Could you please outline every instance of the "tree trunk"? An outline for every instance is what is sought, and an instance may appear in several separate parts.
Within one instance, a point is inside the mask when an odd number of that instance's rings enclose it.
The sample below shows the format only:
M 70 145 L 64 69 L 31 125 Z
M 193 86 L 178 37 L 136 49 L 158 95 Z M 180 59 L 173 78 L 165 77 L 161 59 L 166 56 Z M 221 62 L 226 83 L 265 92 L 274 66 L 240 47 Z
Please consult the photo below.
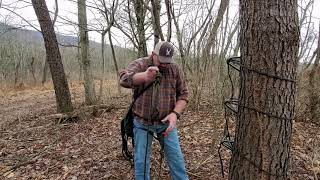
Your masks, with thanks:
M 172 29 L 172 21 L 171 14 L 172 10 L 171 12 L 172 6 L 170 0 L 165 0 L 165 3 L 167 12 L 168 24 L 167 37 L 167 41 L 169 42 L 171 41 Z
M 297 0 L 270 1 L 240 0 L 240 40 L 241 58 L 240 87 L 239 103 L 236 130 L 235 143 L 231 160 L 229 178 L 231 180 L 239 180 L 244 179 L 248 180 L 265 179 L 287 179 L 287 173 L 290 155 L 290 147 L 292 128 L 292 122 L 294 115 L 295 85 L 299 40 L 299 35 L 297 5 Z
M 14 87 L 16 87 L 20 78 L 20 74 L 21 64 L 21 59 L 19 58 L 18 62 L 15 66 L 15 74 L 14 83 Z
M 81 54 L 81 58 L 83 69 L 84 78 L 85 98 L 85 103 L 89 105 L 95 104 L 97 100 L 96 97 L 95 87 L 94 82 L 91 61 L 89 55 L 89 42 L 87 26 L 86 2 L 86 0 L 78 0 L 78 18 L 79 24 L 80 40 Z
M 111 31 L 108 31 L 108 35 L 110 44 L 111 52 L 112 52 L 112 56 L 114 63 L 117 76 L 117 83 L 118 89 L 118 93 L 121 93 L 121 87 L 119 81 L 120 83 L 119 78 L 120 80 L 119 74 L 119 70 L 116 57 L 113 43 L 112 38 L 112 36 Z
M 145 15 L 146 11 L 144 5 L 144 0 L 135 0 L 134 2 L 134 6 L 136 17 L 137 28 L 138 34 L 138 56 L 141 57 L 147 56 L 147 48 L 145 35 L 145 31 L 144 27 L 145 25 L 144 23 L 145 19 Z
M 105 52 L 104 54 L 105 48 L 105 33 L 102 33 L 101 36 L 101 49 L 102 65 L 102 74 L 100 82 L 100 86 L 99 91 L 98 101 L 101 102 L 103 94 L 103 87 L 105 75 Z
M 32 0 L 33 7 L 37 16 L 40 25 L 44 40 L 46 52 L 46 56 L 52 76 L 53 83 L 56 97 L 57 107 L 57 112 L 68 112 L 73 110 L 70 93 L 62 62 L 61 56 L 58 45 L 57 39 L 55 34 L 54 29 L 45 0 Z
M 225 1 L 221 1 L 220 4 L 218 12 L 218 14 L 210 31 L 210 32 L 207 43 L 203 49 L 203 53 L 204 58 L 209 58 L 210 56 L 210 50 L 213 49 L 214 49 L 213 46 L 216 40 L 216 36 L 217 36 L 218 29 L 223 19 L 223 16 L 226 10 L 229 5 L 229 0 L 223 0 Z
M 164 37 L 161 29 L 160 20 L 160 16 L 161 4 L 160 6 L 161 0 L 151 0 L 152 8 L 153 25 L 154 33 L 154 47 L 159 41 L 160 38 L 163 42 L 164 41 Z
M 317 83 L 316 78 L 316 74 L 320 72 L 318 71 L 317 73 L 318 66 L 319 68 L 320 54 L 320 23 L 319 25 L 319 34 L 318 41 L 317 56 L 310 73 L 309 78 L 309 86 L 308 90 L 309 90 L 310 109 L 311 121 L 317 124 L 320 124 L 320 101 L 318 87 L 316 84 Z
M 35 64 L 35 58 L 33 57 L 32 56 L 30 66 L 30 70 L 33 80 L 35 86 L 37 79 L 36 81 L 35 71 L 35 67 L 34 62 Z
M 42 78 L 42 82 L 41 80 L 42 84 L 43 86 L 46 81 L 47 81 L 48 67 L 49 66 L 47 60 L 48 59 L 45 59 L 45 63 L 43 67 Z

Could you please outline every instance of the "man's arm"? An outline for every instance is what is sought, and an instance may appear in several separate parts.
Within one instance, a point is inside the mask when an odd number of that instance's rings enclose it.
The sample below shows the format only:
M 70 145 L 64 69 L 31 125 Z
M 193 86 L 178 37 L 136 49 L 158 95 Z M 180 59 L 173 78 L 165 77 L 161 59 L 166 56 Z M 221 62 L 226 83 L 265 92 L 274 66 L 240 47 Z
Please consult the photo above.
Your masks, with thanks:
M 179 100 L 176 102 L 176 103 L 175 107 L 173 111 L 178 112 L 176 113 L 181 114 L 185 108 L 187 104 L 187 101 L 183 99 Z
M 158 67 L 154 66 L 149 67 L 145 72 L 143 72 L 134 74 L 132 78 L 133 84 L 134 86 L 138 86 L 143 84 L 144 83 L 152 82 L 155 79 L 157 71 L 159 71 Z
M 133 88 L 141 85 L 145 83 L 151 82 L 155 79 L 157 71 L 159 71 L 158 67 L 154 66 L 148 68 L 146 71 L 142 72 L 141 71 L 142 66 L 141 61 L 136 60 L 130 64 L 129 64 L 128 68 L 120 72 L 119 77 L 120 75 L 120 84 L 122 87 L 129 88 Z

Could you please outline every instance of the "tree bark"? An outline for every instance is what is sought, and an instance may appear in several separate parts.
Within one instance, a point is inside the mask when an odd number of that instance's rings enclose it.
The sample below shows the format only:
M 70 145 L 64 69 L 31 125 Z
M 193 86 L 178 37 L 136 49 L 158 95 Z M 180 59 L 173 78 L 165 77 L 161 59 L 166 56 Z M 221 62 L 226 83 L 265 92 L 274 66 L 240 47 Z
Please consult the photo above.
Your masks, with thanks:
M 145 19 L 145 15 L 146 11 L 144 5 L 144 0 L 135 0 L 134 3 L 134 8 L 136 16 L 137 29 L 138 37 L 138 56 L 141 57 L 147 56 L 147 48 L 145 35 L 145 31 L 144 27 L 145 25 L 144 23 Z
M 168 24 L 167 37 L 167 41 L 169 42 L 171 41 L 172 31 L 172 19 L 171 14 L 172 10 L 171 12 L 172 6 L 170 0 L 165 0 L 166 9 L 167 13 Z
M 299 42 L 299 35 L 297 5 L 297 0 L 270 1 L 240 0 L 240 35 L 241 63 L 243 66 L 240 73 L 240 91 L 236 130 L 235 143 L 230 165 L 229 179 L 233 180 L 280 179 L 287 179 L 287 175 L 290 153 L 290 147 L 292 128 L 292 121 L 294 116 L 295 84 Z M 257 71 L 266 73 L 264 75 L 257 73 Z
M 73 110 L 70 93 L 62 62 L 61 55 L 59 49 L 57 39 L 54 30 L 53 24 L 50 17 L 45 0 L 32 0 L 33 7 L 34 9 L 40 25 L 44 40 L 46 52 L 46 57 L 48 62 L 52 77 L 55 93 L 56 94 L 57 110 L 59 112 L 68 112 Z
M 160 39 L 163 41 L 164 41 L 164 37 L 162 31 L 160 23 L 160 16 L 161 4 L 160 6 L 161 0 L 151 0 L 152 10 L 153 23 L 154 35 L 154 46 L 158 43 Z
M 78 0 L 78 18 L 79 24 L 80 40 L 81 54 L 81 58 L 83 70 L 84 79 L 85 97 L 85 103 L 89 105 L 95 104 L 97 100 L 96 97 L 95 87 L 94 82 L 91 61 L 89 55 L 89 41 L 87 27 L 87 23 L 86 4 L 86 0 Z
M 45 63 L 43 68 L 42 81 L 42 85 L 44 85 L 44 84 L 47 80 L 48 69 L 49 71 L 48 66 L 49 66 L 47 61 L 45 58 Z M 57 19 L 59 10 L 58 1 L 59 0 L 55 0 L 55 10 L 54 17 L 52 23 L 54 27 L 54 25 Z

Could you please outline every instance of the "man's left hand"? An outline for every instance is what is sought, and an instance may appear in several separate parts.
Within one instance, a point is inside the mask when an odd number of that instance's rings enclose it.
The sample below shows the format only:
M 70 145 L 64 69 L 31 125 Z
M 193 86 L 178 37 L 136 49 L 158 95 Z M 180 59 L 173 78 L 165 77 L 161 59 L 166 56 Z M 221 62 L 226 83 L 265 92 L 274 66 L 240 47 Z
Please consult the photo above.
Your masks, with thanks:
M 168 128 L 166 130 L 163 134 L 165 137 L 169 135 L 168 134 L 176 127 L 177 117 L 177 115 L 173 113 L 171 113 L 168 115 L 162 120 L 160 120 L 164 123 L 168 122 L 169 124 Z

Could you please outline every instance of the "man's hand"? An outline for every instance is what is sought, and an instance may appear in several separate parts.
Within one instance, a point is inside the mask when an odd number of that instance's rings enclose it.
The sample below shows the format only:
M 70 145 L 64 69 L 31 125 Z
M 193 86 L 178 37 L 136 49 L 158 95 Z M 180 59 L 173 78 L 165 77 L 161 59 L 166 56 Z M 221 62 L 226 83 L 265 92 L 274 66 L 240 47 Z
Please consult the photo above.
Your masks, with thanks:
M 169 124 L 169 125 L 165 132 L 163 132 L 163 134 L 165 137 L 169 135 L 168 134 L 176 127 L 177 117 L 177 115 L 173 113 L 171 113 L 168 115 L 162 120 L 160 120 L 164 123 L 168 122 Z
M 144 73 L 144 81 L 147 83 L 154 81 L 158 71 L 159 71 L 159 68 L 156 66 L 152 66 L 148 68 Z

